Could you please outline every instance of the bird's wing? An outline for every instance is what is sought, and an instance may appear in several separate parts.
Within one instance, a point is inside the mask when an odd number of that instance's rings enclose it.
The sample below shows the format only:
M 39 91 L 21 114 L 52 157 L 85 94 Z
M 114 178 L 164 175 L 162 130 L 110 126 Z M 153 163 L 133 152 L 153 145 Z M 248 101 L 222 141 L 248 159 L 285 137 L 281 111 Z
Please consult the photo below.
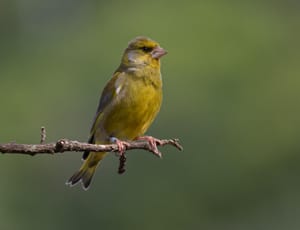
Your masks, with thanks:
M 107 107 L 109 105 L 113 103 L 113 101 L 119 92 L 123 82 L 124 82 L 126 73 L 124 72 L 115 72 L 113 76 L 110 80 L 106 85 L 102 92 L 96 114 L 93 121 L 93 124 L 90 131 L 90 136 L 88 142 L 88 143 L 95 144 L 94 135 L 98 125 L 102 118 L 103 114 L 103 113 Z M 81 158 L 86 159 L 89 153 L 90 152 L 84 152 L 83 157 Z
M 112 104 L 119 92 L 124 82 L 126 76 L 126 72 L 115 72 L 113 76 L 107 84 L 103 90 L 99 103 L 97 110 L 91 130 L 91 134 L 93 134 L 94 133 L 98 123 L 101 118 L 103 112 L 108 105 Z

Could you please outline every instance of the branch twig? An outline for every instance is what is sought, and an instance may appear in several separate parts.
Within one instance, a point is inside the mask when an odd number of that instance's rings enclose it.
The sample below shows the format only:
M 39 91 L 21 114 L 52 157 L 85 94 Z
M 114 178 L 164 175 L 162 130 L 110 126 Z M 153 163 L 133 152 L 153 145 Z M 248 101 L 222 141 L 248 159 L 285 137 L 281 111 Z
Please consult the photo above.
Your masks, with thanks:
M 44 126 L 42 126 L 41 129 L 41 137 L 40 144 L 44 144 L 44 143 L 46 139 L 46 130 Z

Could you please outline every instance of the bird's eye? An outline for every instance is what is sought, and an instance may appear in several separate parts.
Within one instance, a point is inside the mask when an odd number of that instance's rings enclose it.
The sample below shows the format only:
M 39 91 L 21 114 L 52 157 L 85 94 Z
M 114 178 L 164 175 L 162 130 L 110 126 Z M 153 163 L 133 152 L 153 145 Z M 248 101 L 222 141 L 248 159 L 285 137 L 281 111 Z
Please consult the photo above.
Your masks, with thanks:
M 140 48 L 142 49 L 140 50 L 143 50 L 145 52 L 150 52 L 153 50 L 151 49 L 153 48 L 144 46 Z

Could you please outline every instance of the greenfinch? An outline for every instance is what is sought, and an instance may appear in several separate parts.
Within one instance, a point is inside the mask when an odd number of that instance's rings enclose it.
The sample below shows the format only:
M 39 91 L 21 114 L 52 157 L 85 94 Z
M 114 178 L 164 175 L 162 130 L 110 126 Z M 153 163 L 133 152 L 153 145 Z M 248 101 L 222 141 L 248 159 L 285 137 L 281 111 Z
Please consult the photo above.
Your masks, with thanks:
M 141 139 L 147 140 L 152 148 L 156 149 L 157 139 L 150 136 L 142 137 L 152 123 L 160 109 L 162 101 L 162 83 L 160 67 L 160 58 L 168 53 L 155 41 L 146 37 L 137 37 L 130 41 L 122 56 L 120 65 L 106 85 L 103 90 L 98 107 L 90 133 L 89 143 L 96 144 L 106 144 L 117 143 L 121 154 L 126 148 L 126 141 Z M 83 188 L 88 189 L 96 169 L 100 161 L 104 158 L 107 153 L 99 152 L 84 152 L 83 157 L 84 161 L 81 167 L 66 183 L 72 186 L 81 181 Z

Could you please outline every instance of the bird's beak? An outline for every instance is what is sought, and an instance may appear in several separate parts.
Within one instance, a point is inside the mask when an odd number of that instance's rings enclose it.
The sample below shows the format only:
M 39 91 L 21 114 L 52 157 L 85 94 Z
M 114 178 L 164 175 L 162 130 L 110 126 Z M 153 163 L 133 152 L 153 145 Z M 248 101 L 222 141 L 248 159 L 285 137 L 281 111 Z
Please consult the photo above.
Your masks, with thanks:
M 159 46 L 157 47 L 155 47 L 152 51 L 151 53 L 152 57 L 152 58 L 159 59 L 163 56 L 167 54 L 167 51 L 162 48 Z

